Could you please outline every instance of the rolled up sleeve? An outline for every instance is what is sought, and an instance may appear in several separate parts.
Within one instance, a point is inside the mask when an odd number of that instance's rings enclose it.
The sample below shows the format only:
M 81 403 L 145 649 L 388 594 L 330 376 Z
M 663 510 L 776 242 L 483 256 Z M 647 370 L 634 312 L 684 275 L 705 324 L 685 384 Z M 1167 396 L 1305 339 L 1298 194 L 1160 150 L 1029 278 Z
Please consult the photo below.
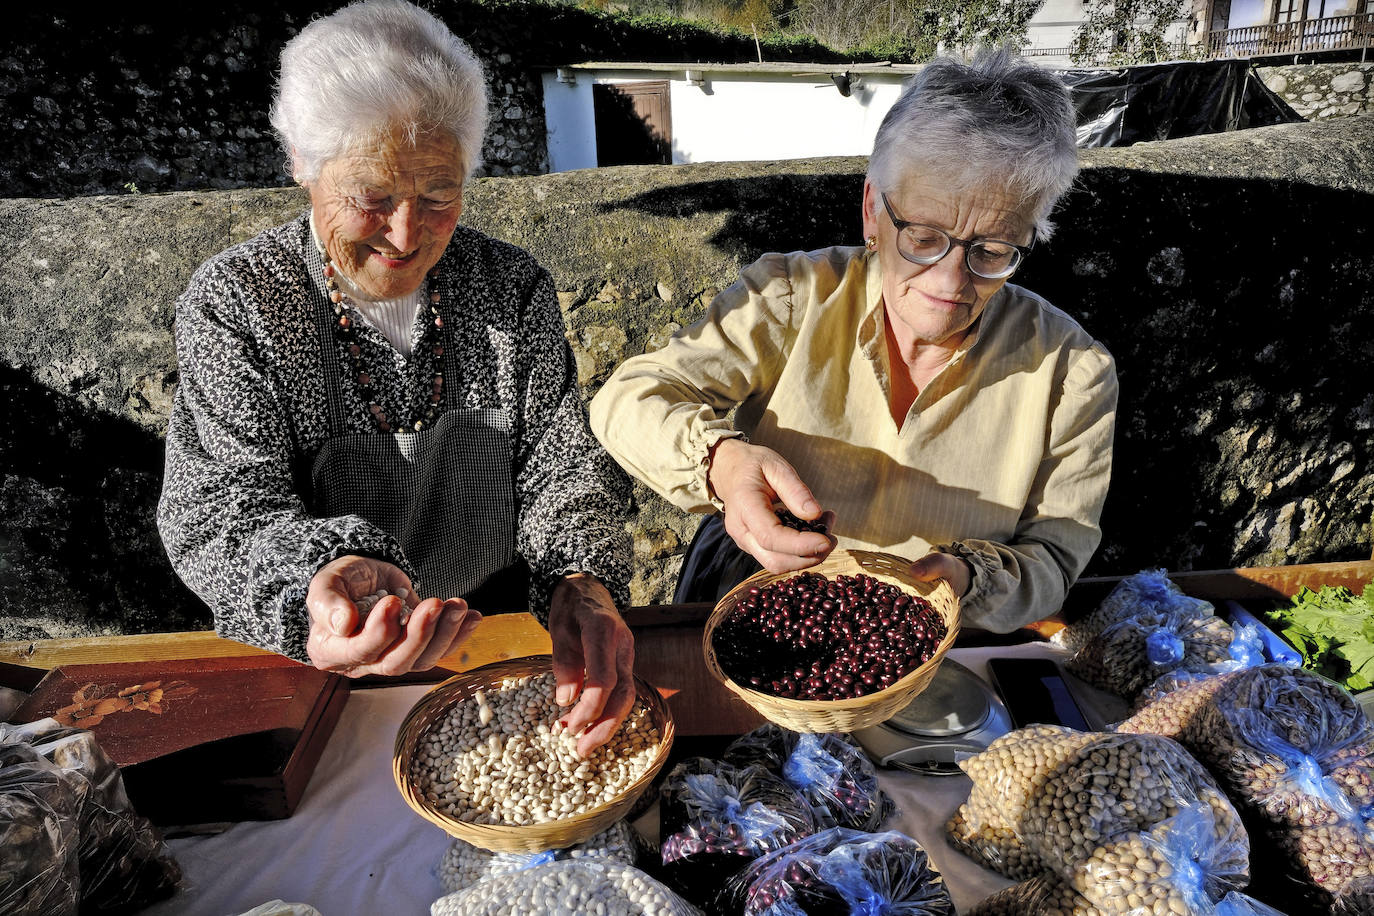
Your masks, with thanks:
M 679 508 L 692 512 L 710 512 L 719 507 L 707 485 L 710 449 L 720 440 L 743 435 L 726 414 L 747 400 L 768 395 L 781 371 L 789 341 L 794 333 L 792 305 L 796 293 L 784 255 L 767 255 L 743 271 L 739 280 L 717 296 L 701 321 L 676 333 L 662 349 L 625 360 L 591 402 L 590 416 L 593 431 L 620 466 Z

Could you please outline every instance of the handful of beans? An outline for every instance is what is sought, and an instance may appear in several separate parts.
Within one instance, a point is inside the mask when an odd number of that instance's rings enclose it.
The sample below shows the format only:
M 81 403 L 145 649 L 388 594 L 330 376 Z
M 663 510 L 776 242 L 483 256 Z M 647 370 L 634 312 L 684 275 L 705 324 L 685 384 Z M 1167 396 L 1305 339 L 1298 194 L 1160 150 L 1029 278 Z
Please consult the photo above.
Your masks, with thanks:
M 803 520 L 784 508 L 778 508 L 774 511 L 783 526 L 797 531 L 827 534 L 829 529 L 820 519 L 812 520 Z
M 946 623 L 928 601 L 868 575 L 840 575 L 833 579 L 807 571 L 797 576 L 750 589 L 714 631 L 713 644 L 722 669 L 735 681 L 758 691 L 790 699 L 826 701 L 858 697 L 878 692 L 892 685 L 932 657 L 947 632 Z

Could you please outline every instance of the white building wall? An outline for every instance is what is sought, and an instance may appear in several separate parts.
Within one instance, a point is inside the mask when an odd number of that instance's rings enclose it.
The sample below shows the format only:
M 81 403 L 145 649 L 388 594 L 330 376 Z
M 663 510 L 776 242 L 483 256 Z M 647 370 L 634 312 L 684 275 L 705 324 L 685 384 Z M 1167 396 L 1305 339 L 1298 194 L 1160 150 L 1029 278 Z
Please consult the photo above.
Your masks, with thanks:
M 1085 17 L 1083 0 L 1047 0 L 1028 22 L 1026 48 L 1035 49 L 1065 48 L 1069 46 L 1074 32 Z
M 707 73 L 705 86 L 693 86 L 678 80 L 671 84 L 674 163 L 802 158 L 829 156 L 868 155 L 881 120 L 901 92 L 900 76 L 877 78 L 864 74 L 863 87 L 844 98 L 823 73 L 813 80 Z
M 790 78 L 763 74 L 705 71 L 705 85 L 690 85 L 683 71 L 576 71 L 575 84 L 560 83 L 552 72 L 542 75 L 551 172 L 596 167 L 596 144 L 592 84 L 669 79 L 674 163 L 782 159 L 868 154 L 883 116 L 898 97 L 905 74 L 862 75 L 863 86 L 844 98 L 825 74 Z

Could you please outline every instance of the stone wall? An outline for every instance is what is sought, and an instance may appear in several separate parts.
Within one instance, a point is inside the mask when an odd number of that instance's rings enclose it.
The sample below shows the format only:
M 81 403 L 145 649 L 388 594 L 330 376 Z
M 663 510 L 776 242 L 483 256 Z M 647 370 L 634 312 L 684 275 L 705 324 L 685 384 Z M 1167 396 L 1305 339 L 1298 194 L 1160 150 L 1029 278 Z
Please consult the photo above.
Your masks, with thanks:
M 1341 63 L 1259 67 L 1257 73 L 1268 87 L 1287 101 L 1298 113 L 1312 121 L 1374 112 L 1374 60 L 1363 64 L 1353 61 Z
M 1158 566 L 1180 569 L 1368 558 L 1374 494 L 1374 397 L 1367 374 L 1374 357 L 1374 115 L 1082 153 L 1086 169 L 1058 216 L 1059 233 L 1030 258 L 1018 279 L 1078 317 L 1117 356 L 1122 392 L 1104 542 L 1088 571 L 1107 575 Z M 13 250 L 10 267 L 0 278 L 0 638 L 204 628 L 209 615 L 171 574 L 152 521 L 161 473 L 161 436 L 177 374 L 170 331 L 174 298 L 203 258 L 301 211 L 306 199 L 297 189 L 272 189 L 0 202 L 0 225 Z M 585 392 L 590 396 L 621 359 L 659 345 L 762 252 L 858 242 L 863 159 L 611 169 L 473 182 L 463 221 L 534 251 L 554 275 Z M 665 598 L 695 522 L 638 486 L 635 501 L 636 603 Z
M 218 2 L 213 22 L 188 29 L 182 17 L 168 16 L 155 5 L 99 4 L 73 15 L 26 3 L 8 13 L 9 43 L 0 55 L 0 183 L 8 197 L 64 197 L 77 195 L 280 186 L 289 184 L 283 156 L 266 116 L 281 47 L 322 9 L 316 0 L 281 0 L 269 7 L 251 0 Z M 565 5 L 552 7 L 527 0 L 436 0 L 426 5 L 471 43 L 486 67 L 492 106 L 480 175 L 542 174 L 548 167 L 540 70 L 580 60 L 739 61 L 755 59 L 753 39 L 677 24 L 610 17 Z M 1370 110 L 1372 63 L 1264 68 L 1266 82 L 1305 115 L 1319 119 Z M 813 42 L 796 41 L 763 45 L 768 60 L 835 61 L 843 58 Z
M 267 118 L 281 47 L 313 18 L 343 2 L 322 4 L 316 0 L 279 0 L 270 6 L 253 0 L 223 0 L 210 21 L 168 15 L 161 4 L 89 4 L 78 14 L 27 3 L 7 12 L 8 42 L 0 54 L 0 181 L 6 196 L 61 197 L 90 194 L 122 194 L 134 185 L 142 192 L 277 186 L 288 184 L 284 158 Z M 423 4 L 468 42 L 484 63 L 492 106 L 480 175 L 519 175 L 548 171 L 540 70 L 585 59 L 753 61 L 756 51 L 752 38 L 679 24 L 639 21 L 531 0 L 434 0 Z M 810 41 L 764 44 L 771 60 L 836 60 L 840 57 Z

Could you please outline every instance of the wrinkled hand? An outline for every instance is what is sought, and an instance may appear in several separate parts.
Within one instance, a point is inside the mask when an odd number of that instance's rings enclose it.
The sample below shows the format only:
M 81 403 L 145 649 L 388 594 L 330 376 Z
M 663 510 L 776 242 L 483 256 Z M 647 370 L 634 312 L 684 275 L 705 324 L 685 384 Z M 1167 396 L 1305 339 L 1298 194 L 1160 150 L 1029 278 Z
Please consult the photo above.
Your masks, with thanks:
M 636 695 L 633 677 L 634 653 L 633 635 L 617 609 L 609 592 L 595 577 L 580 573 L 567 576 L 555 589 L 551 601 L 549 628 L 553 650 L 553 667 L 556 683 L 555 700 L 563 707 L 577 704 L 561 718 L 573 735 L 581 733 L 577 744 L 578 754 L 585 757 L 612 737 L 632 707 Z
M 725 528 L 737 545 L 773 573 L 790 572 L 818 565 L 838 543 L 834 537 L 816 532 L 799 532 L 783 525 L 773 510 L 774 501 L 779 501 L 798 518 L 809 521 L 820 519 L 829 527 L 835 518 L 832 512 L 823 512 L 819 503 L 788 462 L 772 449 L 731 438 L 722 440 L 713 447 L 708 480 L 716 495 L 725 505 Z
M 352 677 L 375 674 L 392 676 L 432 668 L 440 659 L 472 634 L 482 616 L 459 598 L 417 600 L 409 577 L 392 563 L 358 556 L 344 556 L 322 567 L 311 580 L 305 604 L 312 622 L 306 650 L 316 668 Z M 363 621 L 354 601 L 381 591 L 393 593 L 375 604 Z M 403 600 L 394 595 L 404 589 L 408 596 Z
M 932 552 L 911 563 L 910 572 L 915 578 L 925 581 L 932 581 L 943 578 L 948 581 L 956 594 L 961 598 L 967 595 L 972 583 L 972 567 L 967 561 L 949 554 Z

